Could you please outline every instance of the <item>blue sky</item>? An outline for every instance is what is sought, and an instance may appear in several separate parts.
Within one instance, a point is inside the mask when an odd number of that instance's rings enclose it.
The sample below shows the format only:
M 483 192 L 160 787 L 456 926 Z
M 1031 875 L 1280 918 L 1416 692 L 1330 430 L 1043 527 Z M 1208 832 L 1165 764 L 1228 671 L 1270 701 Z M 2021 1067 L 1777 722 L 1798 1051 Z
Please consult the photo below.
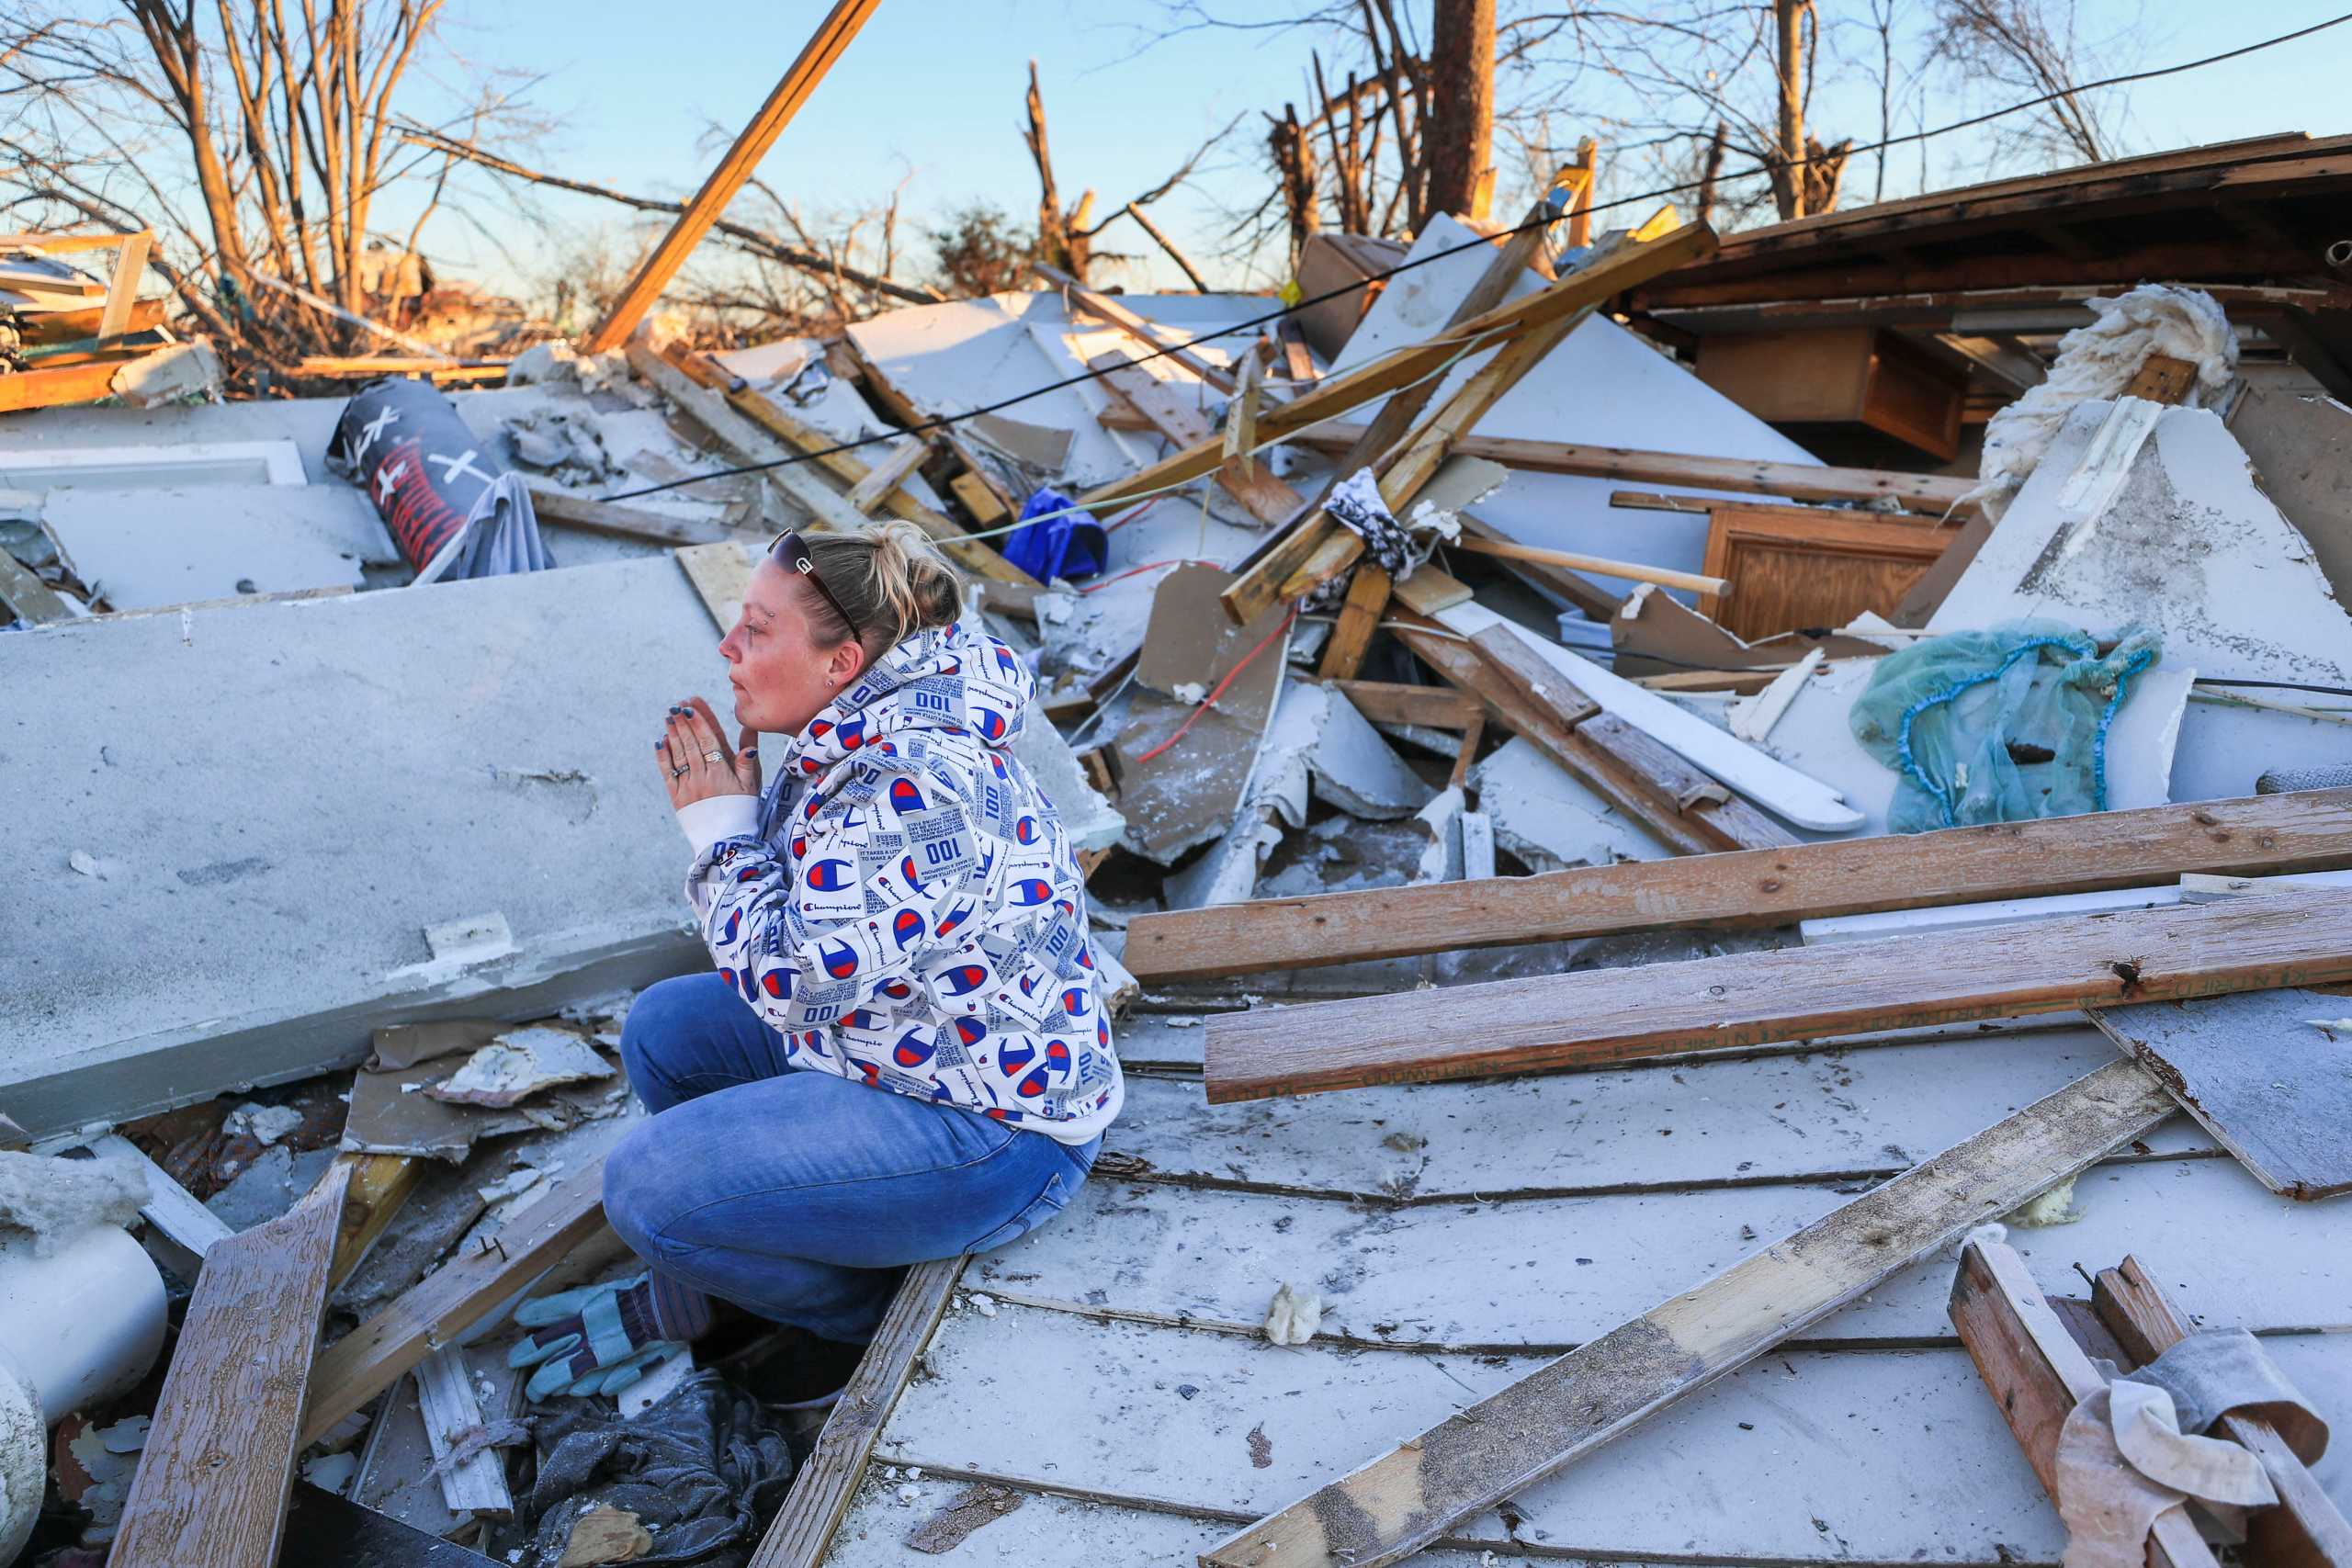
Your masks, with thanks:
M 1220 204 L 1252 203 L 1266 188 L 1259 111 L 1300 97 L 1310 39 L 1300 34 L 1201 31 L 1136 50 L 1164 13 L 1150 0 L 887 0 L 768 155 L 760 174 L 811 218 L 863 207 L 904 178 L 902 235 L 975 198 L 991 201 L 1023 221 L 1035 210 L 1036 182 L 1019 132 L 1028 59 L 1040 63 L 1057 170 L 1066 202 L 1091 185 L 1107 209 L 1148 187 L 1238 112 L 1243 127 L 1187 190 L 1169 197 L 1152 211 L 1219 283 L 1267 284 L 1217 262 Z M 818 0 L 763 5 L 707 0 L 684 13 L 599 0 L 512 0 L 497 7 L 452 6 L 446 27 L 451 47 L 476 64 L 538 74 L 527 96 L 555 125 L 525 160 L 568 175 L 673 197 L 692 190 L 718 153 L 702 137 L 711 122 L 738 128 L 758 106 L 828 7 Z M 2127 139 L 2136 152 L 2296 129 L 2322 136 L 2351 130 L 2352 23 L 2308 40 L 2132 89 Z M 2158 66 L 2217 51 L 2339 14 L 2345 0 L 2271 0 L 2258 6 L 2080 0 L 2084 35 L 2120 40 L 2100 72 Z M 441 222 L 427 231 L 426 250 L 497 287 L 514 287 L 516 270 L 461 223 Z M 1869 140 L 1877 130 L 1876 89 L 1858 86 L 1817 96 L 1813 119 L 1830 132 Z M 1984 177 L 1984 143 L 1965 132 L 1931 145 L 1928 178 L 1937 187 Z M 595 199 L 545 193 L 544 210 L 561 224 L 624 230 L 628 215 Z M 1102 248 L 1153 252 L 1151 265 L 1124 280 L 1139 288 L 1182 281 L 1133 225 L 1118 224 L 1098 242 Z M 501 226 L 525 272 L 545 268 L 548 254 L 525 226 Z M 1888 173 L 1890 196 L 1919 187 L 1917 149 L 1897 152 Z M 1848 206 L 1870 192 L 1872 173 L 1866 160 L 1849 172 Z M 1217 0 L 1227 15 L 1267 15 L 1271 0 Z M 1948 94 L 1928 102 L 1930 124 L 1970 107 Z M 1644 189 L 1648 178 L 1624 162 L 1613 195 Z M 1563 140 L 1592 128 L 1607 146 L 1610 129 L 1561 124 Z M 1927 0 L 1895 0 L 1924 17 Z

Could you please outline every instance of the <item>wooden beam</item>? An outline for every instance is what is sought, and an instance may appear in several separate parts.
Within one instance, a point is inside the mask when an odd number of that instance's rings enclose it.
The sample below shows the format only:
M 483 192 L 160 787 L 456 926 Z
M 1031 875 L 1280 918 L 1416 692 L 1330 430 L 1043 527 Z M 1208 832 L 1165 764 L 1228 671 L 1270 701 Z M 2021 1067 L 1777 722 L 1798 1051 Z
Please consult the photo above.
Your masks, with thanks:
M 910 473 L 919 468 L 930 455 L 928 445 L 919 437 L 905 437 L 893 444 L 877 465 L 850 489 L 847 499 L 854 510 L 871 516 Z
M 965 1260 L 960 1258 L 920 1263 L 909 1270 L 866 1352 L 825 1423 L 813 1452 L 794 1477 L 792 1487 L 750 1562 L 749 1568 L 820 1568 L 862 1479 L 872 1450 L 946 1309 Z
M 1525 877 L 1260 900 L 1207 909 L 1144 914 L 1131 923 L 1124 961 L 1140 979 L 1159 983 L 1486 947 L 1686 928 L 1736 929 L 1793 925 L 1804 919 L 2170 883 L 2188 871 L 2260 876 L 2352 866 L 2352 788 L 2292 793 L 1818 843 L 1706 858 L 1580 868 Z
M 717 525 L 673 517 L 649 510 L 593 500 L 542 486 L 532 486 L 530 491 L 535 513 L 540 519 L 605 536 L 634 539 L 671 547 L 707 544 L 729 537 L 729 531 Z
M 1951 1297 L 1950 1314 L 1992 1397 L 2053 1504 L 2058 1498 L 2056 1451 L 2064 1424 L 2080 1401 L 2105 1387 L 2105 1380 L 2045 1298 L 2017 1252 L 2005 1243 L 1972 1241 L 1962 1247 Z M 2158 1516 L 2150 1533 L 2147 1568 L 2215 1568 L 2215 1560 L 2181 1506 L 2177 1505 Z
M 1750 803 L 1732 794 L 1650 736 L 1610 715 L 1504 627 L 1490 628 L 1467 643 L 1408 626 L 1397 634 L 1411 650 L 1450 682 L 1480 701 L 1489 715 L 1537 746 L 1577 778 L 1624 811 L 1675 853 L 1689 855 L 1794 845 L 1794 836 Z
M 1731 596 L 1736 585 L 1729 580 L 1571 552 L 1543 548 L 1465 535 L 1452 546 L 1468 553 L 1498 558 L 1536 563 L 1683 589 L 1721 598 Z
M 331 1292 L 351 1274 L 399 1213 L 423 1175 L 423 1160 L 399 1155 L 358 1156 L 344 1200 L 327 1286 Z
M 1464 730 L 1485 720 L 1478 702 L 1458 691 L 1445 687 L 1350 680 L 1333 682 L 1364 717 L 1376 723 L 1424 726 L 1440 729 Z
M 1318 676 L 1327 681 L 1351 680 L 1360 669 L 1389 601 L 1394 583 L 1386 570 L 1375 563 L 1366 562 L 1358 568 L 1350 582 L 1318 665 Z
M 309 1402 L 303 1413 L 300 1444 L 307 1447 L 432 1353 L 532 1282 L 603 1226 L 601 1155 L 560 1179 L 546 1195 L 502 1228 L 492 1243 L 448 1261 L 317 1357 Z
M 108 1560 L 113 1568 L 273 1568 L 297 1454 L 316 1434 L 298 1441 L 340 1220 L 356 1160 L 336 1159 L 316 1186 L 282 1216 L 213 1244 L 205 1254 Z
M 794 455 L 718 389 L 705 385 L 684 367 L 673 363 L 640 341 L 630 341 L 623 351 L 633 372 L 663 394 L 679 412 L 709 434 L 731 466 L 769 465 L 757 475 L 820 525 L 852 532 L 865 522 L 811 465 L 779 461 Z
M 878 6 L 880 0 L 838 0 L 802 51 L 663 238 L 647 256 L 602 321 L 582 343 L 583 350 L 594 355 L 623 345 L 664 291 L 671 280 L 759 164 L 765 153 Z
M 109 393 L 114 373 L 139 356 L 131 355 L 57 368 L 28 370 L 0 377 L 0 412 L 92 401 Z
M 1973 505 L 1951 512 L 1972 481 L 1938 475 L 1811 466 L 1787 462 L 1713 457 L 1538 440 L 1465 434 L 1453 443 L 1455 456 L 1485 458 L 1520 470 L 1773 496 L 1799 502 L 1894 502 L 1907 510 L 1932 515 L 1967 515 Z M 1299 444 L 1325 451 L 1344 451 L 1365 427 L 1329 422 L 1300 434 Z
M 1186 344 L 1187 334 L 1163 335 L 1161 330 L 1113 298 L 1091 290 L 1063 271 L 1041 262 L 1031 265 L 1034 274 L 1050 288 L 1059 292 L 1067 304 L 1114 328 L 1154 355 L 1180 365 L 1224 396 L 1232 396 L 1238 388 L 1232 375 Z
M 138 290 L 144 275 L 153 238 L 151 231 L 143 231 L 126 236 L 118 254 L 96 333 L 101 340 L 118 337 L 130 330 Z
M 726 406 L 790 450 L 805 455 L 825 453 L 800 467 L 818 468 L 849 490 L 869 479 L 875 469 L 854 451 L 830 451 L 842 443 L 786 413 L 775 401 L 704 356 L 676 369 L 684 376 L 710 378 L 696 383 L 724 398 Z M 956 564 L 973 576 L 1032 591 L 1043 588 L 1032 575 L 1012 564 L 984 540 L 975 539 L 952 519 L 915 500 L 900 483 L 882 497 L 881 510 L 919 525 Z M 845 496 L 841 503 L 848 520 L 827 517 L 833 525 L 854 529 L 863 520 Z M 808 482 L 821 485 L 822 481 L 810 475 Z
M 1213 439 L 1216 434 L 1208 412 L 1187 400 L 1185 384 L 1158 378 L 1123 353 L 1114 352 L 1090 359 L 1089 367 L 1105 372 L 1098 380 L 1106 395 L 1139 416 L 1150 430 L 1181 449 Z M 1282 525 L 1295 516 L 1306 499 L 1273 473 L 1268 464 L 1227 458 L 1216 470 L 1216 482 L 1256 518 L 1270 525 Z
M 1217 1015 L 1205 1027 L 1207 1099 L 1213 1103 L 1364 1086 L 1588 1066 L 1667 1054 L 2352 980 L 2352 915 L 2334 891 L 2285 887 L 2240 901 L 2045 920 L 2007 928 L 1733 955 Z
M 2135 1065 L 2120 1061 L 2037 1101 L 1702 1283 L 1585 1345 L 1201 1554 L 1203 1568 L 1382 1568 L 1432 1542 L 1456 1522 L 1501 1501 L 1603 1446 L 1669 1404 L 1710 1384 L 1982 1223 L 1996 1218 L 2172 1115 L 2170 1099 Z
M 1713 252 L 1715 242 L 1713 231 L 1694 223 L 1654 242 L 1624 249 L 1550 288 L 1505 303 L 1408 348 L 1397 350 L 1346 374 L 1326 378 L 1310 390 L 1261 415 L 1260 439 L 1291 435 L 1426 378 L 1473 344 L 1491 345 L 1604 300 L 1639 280 Z M 1080 501 L 1097 513 L 1116 508 L 1142 492 L 1212 472 L 1224 459 L 1221 443 L 1212 441 L 1176 453 L 1122 479 L 1090 491 Z
M 2259 1459 L 2278 1496 L 2278 1506 L 2249 1510 L 2246 1519 L 2248 1560 L 2273 1568 L 2352 1568 L 2352 1525 L 2271 1421 L 2249 1413 L 2224 1414 L 2215 1425 L 2215 1433 L 2241 1444 Z M 2143 1366 L 2188 1336 L 2188 1323 L 2133 1257 L 2126 1257 L 2118 1268 L 2100 1270 L 2094 1282 L 2093 1305 L 2099 1319 L 2131 1359 Z

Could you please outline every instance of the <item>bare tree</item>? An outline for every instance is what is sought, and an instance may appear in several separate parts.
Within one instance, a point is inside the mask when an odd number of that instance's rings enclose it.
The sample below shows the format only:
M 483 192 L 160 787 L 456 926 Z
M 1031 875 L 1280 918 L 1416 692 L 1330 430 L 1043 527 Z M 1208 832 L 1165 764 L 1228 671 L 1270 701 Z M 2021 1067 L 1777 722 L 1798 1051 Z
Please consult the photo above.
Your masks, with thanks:
M 1046 113 L 1035 60 L 1030 61 L 1023 136 L 1038 175 L 1041 189 L 1035 257 L 1086 283 L 1095 257 L 1118 263 L 1136 259 L 1131 255 L 1095 251 L 1094 237 L 1121 218 L 1130 219 L 1170 256 L 1200 291 L 1208 288 L 1195 265 L 1143 209 L 1189 181 L 1199 162 L 1238 125 L 1240 116 L 1209 137 L 1159 184 L 1125 203 L 1100 220 L 1091 221 L 1096 193 L 1089 186 L 1067 210 L 1061 205 L 1048 144 Z
M 2088 164 L 2111 158 L 2120 151 L 2112 120 L 2121 100 L 2100 99 L 2075 89 L 2090 58 L 2110 66 L 2124 39 L 2120 36 L 2086 49 L 2078 39 L 2074 0 L 1936 0 L 1937 57 L 1961 76 L 1991 86 L 2016 99 L 2051 96 L 2051 100 L 2032 112 L 2024 132 L 2011 135 L 2044 156 L 2056 155 Z
M 309 0 L 291 10 L 280 0 L 120 0 L 115 16 L 93 18 L 37 0 L 0 6 L 0 92 L 17 111 L 0 124 L 0 199 L 21 227 L 91 222 L 158 232 L 151 265 L 173 288 L 183 309 L 229 352 L 232 367 L 248 359 L 284 364 L 301 354 L 352 345 L 370 308 L 371 249 L 412 249 L 444 200 L 450 152 L 405 147 L 391 120 L 435 33 L 445 0 L 341 0 L 322 10 Z M 459 146 L 533 130 L 523 108 L 475 73 L 469 105 L 439 128 Z M 405 236 L 379 234 L 372 223 L 375 203 L 389 186 L 438 169 L 438 177 Z

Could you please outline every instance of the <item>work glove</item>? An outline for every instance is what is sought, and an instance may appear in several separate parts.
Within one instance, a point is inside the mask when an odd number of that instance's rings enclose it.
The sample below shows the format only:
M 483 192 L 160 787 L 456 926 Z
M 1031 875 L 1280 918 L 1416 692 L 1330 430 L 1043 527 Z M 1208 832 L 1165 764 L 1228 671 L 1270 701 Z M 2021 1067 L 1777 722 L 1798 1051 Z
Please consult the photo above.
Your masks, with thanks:
M 580 1396 L 616 1393 L 685 1349 L 682 1342 L 660 1337 L 645 1292 L 645 1274 L 527 1299 L 514 1309 L 514 1322 L 529 1331 L 508 1350 L 508 1366 L 537 1368 L 524 1386 L 526 1397 L 535 1403 L 559 1394 Z

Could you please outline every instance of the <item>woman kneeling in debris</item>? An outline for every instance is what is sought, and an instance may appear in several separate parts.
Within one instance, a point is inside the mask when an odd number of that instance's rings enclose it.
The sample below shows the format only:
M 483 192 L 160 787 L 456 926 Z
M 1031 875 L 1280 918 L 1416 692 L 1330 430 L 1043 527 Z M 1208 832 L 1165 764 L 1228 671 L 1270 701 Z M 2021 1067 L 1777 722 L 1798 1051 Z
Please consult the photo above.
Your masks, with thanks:
M 749 581 L 741 618 L 722 642 L 741 735 L 733 748 L 701 697 L 672 708 L 654 753 L 695 856 L 685 884 L 718 971 L 662 981 L 637 998 L 622 1033 L 630 1084 L 654 1113 L 608 1156 L 603 1188 L 608 1223 L 649 1267 L 640 1278 L 526 1303 L 517 1364 L 540 1363 L 530 1393 L 611 1392 L 710 1326 L 713 1301 L 729 1302 L 799 1331 L 792 1404 L 830 1404 L 885 1310 L 905 1264 L 1001 1247 L 1055 1215 L 1086 1179 L 1124 1089 L 1097 989 L 1081 874 L 1052 805 L 1011 750 L 1035 686 L 1010 649 L 961 619 L 956 579 L 913 525 L 899 522 L 855 535 L 780 536 Z M 790 736 L 775 782 L 762 794 L 758 734 Z

